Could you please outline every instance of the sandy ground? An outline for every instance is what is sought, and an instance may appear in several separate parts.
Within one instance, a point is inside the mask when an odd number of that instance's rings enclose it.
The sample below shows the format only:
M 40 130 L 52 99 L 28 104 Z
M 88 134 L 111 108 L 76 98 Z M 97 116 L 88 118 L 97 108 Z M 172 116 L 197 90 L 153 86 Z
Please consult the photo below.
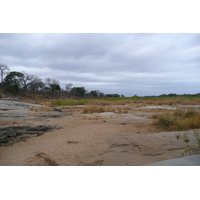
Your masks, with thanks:
M 0 146 L 0 166 L 26 166 L 28 165 L 35 166 L 57 165 L 62 166 L 137 166 L 144 165 L 164 160 L 177 158 L 181 157 L 181 153 L 185 145 L 182 141 L 177 139 L 176 136 L 177 132 L 164 132 L 158 133 L 152 123 L 152 119 L 148 118 L 149 112 L 145 114 L 141 114 L 141 111 L 120 114 L 110 113 L 88 114 L 82 114 L 76 113 L 58 118 L 43 119 L 39 122 L 42 124 L 48 124 L 62 126 L 62 129 L 47 132 L 43 135 L 38 137 L 34 137 L 24 142 L 18 142 L 11 146 Z M 192 134 L 192 131 L 187 132 Z M 151 113 L 155 112 L 153 109 Z

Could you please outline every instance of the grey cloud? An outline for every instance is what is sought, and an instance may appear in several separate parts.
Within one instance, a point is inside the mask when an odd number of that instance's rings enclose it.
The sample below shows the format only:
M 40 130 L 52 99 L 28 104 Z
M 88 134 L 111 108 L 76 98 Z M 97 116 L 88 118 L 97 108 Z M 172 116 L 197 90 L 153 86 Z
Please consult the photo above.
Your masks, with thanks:
M 135 94 L 142 95 L 160 94 L 173 92 L 180 93 L 195 93 L 199 92 L 199 87 L 200 61 L 199 57 L 200 47 L 200 34 L 79 34 L 64 34 L 0 34 L 0 62 L 8 65 L 11 70 L 20 71 L 26 71 L 42 78 L 49 77 L 53 77 L 59 80 L 61 85 L 71 82 L 75 85 L 84 86 L 89 89 L 97 89 L 106 93 L 117 93 L 131 96 Z

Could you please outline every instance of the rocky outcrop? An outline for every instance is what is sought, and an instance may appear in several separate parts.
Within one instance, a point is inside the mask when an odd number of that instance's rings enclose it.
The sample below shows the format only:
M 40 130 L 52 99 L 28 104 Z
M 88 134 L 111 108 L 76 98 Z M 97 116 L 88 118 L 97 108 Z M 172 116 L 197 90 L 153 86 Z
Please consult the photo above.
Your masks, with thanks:
M 0 146 L 5 145 L 11 145 L 18 141 L 23 140 L 23 141 L 32 136 L 39 136 L 43 134 L 48 131 L 61 128 L 61 127 L 54 126 L 48 125 L 44 125 L 38 124 L 40 125 L 35 125 L 21 124 L 23 125 L 8 126 L 4 126 L 0 127 Z
M 8 97 L 4 94 L 2 93 L 0 93 L 0 99 L 5 100 L 18 101 L 19 99 L 18 98 L 14 98 Z

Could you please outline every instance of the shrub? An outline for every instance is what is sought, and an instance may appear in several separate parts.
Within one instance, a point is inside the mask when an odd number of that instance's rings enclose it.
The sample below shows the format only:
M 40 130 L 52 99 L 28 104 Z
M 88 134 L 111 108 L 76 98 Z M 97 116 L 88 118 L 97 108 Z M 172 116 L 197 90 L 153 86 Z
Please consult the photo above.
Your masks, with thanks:
M 52 102 L 51 101 L 52 105 L 57 106 L 63 106 L 72 105 L 70 106 L 77 105 L 84 105 L 88 104 L 91 100 L 87 99 L 79 100 L 66 100 L 56 99 L 58 100 Z
M 176 120 L 173 118 L 169 116 L 160 116 L 158 120 L 158 125 L 159 125 L 165 128 L 169 128 L 170 127 L 176 123 Z
M 176 131 L 187 130 L 191 129 L 200 128 L 200 114 L 197 112 L 193 110 L 183 111 L 185 110 L 177 110 L 172 114 L 167 114 L 159 116 L 157 120 L 155 117 L 156 122 L 155 120 L 154 124 L 162 129 L 172 131 Z
M 179 134 L 177 135 L 177 139 L 184 139 L 182 140 L 186 143 L 186 147 L 184 149 L 184 153 L 181 153 L 182 157 L 183 156 L 191 155 L 200 154 L 200 132 L 197 132 L 195 129 L 194 132 L 195 140 L 193 146 L 191 143 L 191 139 L 188 135 L 187 133 Z
M 84 107 L 82 113 L 85 114 L 97 113 L 108 112 L 113 112 L 114 110 L 108 107 L 102 106 L 92 105 L 88 105 Z

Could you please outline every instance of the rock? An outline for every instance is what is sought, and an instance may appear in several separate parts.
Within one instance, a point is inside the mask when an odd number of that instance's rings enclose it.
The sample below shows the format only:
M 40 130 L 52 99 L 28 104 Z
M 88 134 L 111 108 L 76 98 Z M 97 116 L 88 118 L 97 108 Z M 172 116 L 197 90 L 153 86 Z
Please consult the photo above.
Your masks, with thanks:
M 5 135 L 5 131 L 1 131 L 0 133 L 0 137 L 4 136 Z
M 61 112 L 62 112 L 61 108 L 54 108 L 54 111 Z
M 29 126 L 27 129 L 27 131 L 42 131 L 47 132 L 45 131 L 51 130 L 56 128 L 56 126 L 52 126 L 50 125 L 46 126 L 42 125 L 32 125 L 34 126 Z
M 35 135 L 39 136 L 43 134 L 45 133 L 43 132 L 49 131 L 55 129 L 59 129 L 63 127 L 58 127 L 55 125 L 56 126 L 48 125 L 40 125 L 42 124 L 36 125 L 32 125 L 22 124 L 20 125 L 10 126 L 6 126 L 0 127 L 0 145 L 2 145 L 2 143 L 9 144 L 7 145 L 11 145 L 13 144 L 19 140 L 18 138 L 21 138 L 25 136 L 23 135 Z
M 10 129 L 5 132 L 8 137 L 16 137 L 17 136 L 16 132 L 12 129 Z
M 3 135 L 5 136 L 1 136 L 0 139 L 0 143 L 4 143 L 7 142 L 7 135 Z
M 30 125 L 26 125 L 22 124 L 24 125 L 19 125 L 11 126 L 10 128 L 14 129 L 15 130 L 17 135 L 22 135 L 26 133 L 27 129 L 29 126 Z
M 0 127 L 0 132 L 8 130 L 10 127 L 8 126 L 4 126 Z
M 45 133 L 42 131 L 27 131 L 26 134 L 34 134 L 41 135 Z

